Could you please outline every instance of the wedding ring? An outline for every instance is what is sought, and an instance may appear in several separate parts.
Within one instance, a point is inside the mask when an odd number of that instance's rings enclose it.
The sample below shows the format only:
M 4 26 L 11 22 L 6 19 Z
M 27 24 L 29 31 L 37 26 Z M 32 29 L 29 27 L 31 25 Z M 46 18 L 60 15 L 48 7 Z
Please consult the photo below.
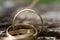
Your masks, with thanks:
M 22 29 L 32 29 L 33 32 L 30 33 L 30 32 L 20 35 L 18 34 L 17 36 L 13 36 L 9 31 L 10 29 L 13 25 L 9 26 L 6 31 L 7 36 L 13 39 L 23 39 L 29 37 L 35 37 L 37 34 L 37 30 L 34 26 L 27 24 L 14 24 L 14 28 L 15 27 L 20 27 Z M 15 28 L 15 29 L 16 29 L 17 28 Z M 20 30 L 20 29 L 19 28 L 19 30 Z M 24 32 L 24 31 L 23 30 L 23 32 Z

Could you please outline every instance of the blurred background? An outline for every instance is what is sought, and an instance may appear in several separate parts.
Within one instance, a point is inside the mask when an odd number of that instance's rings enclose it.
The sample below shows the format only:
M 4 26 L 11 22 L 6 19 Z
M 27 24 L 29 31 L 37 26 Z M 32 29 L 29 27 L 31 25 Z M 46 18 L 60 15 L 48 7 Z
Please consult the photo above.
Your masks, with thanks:
M 12 18 L 14 18 L 11 16 L 15 16 L 14 15 L 13 11 L 14 12 L 18 9 L 23 9 L 21 8 L 25 9 L 23 8 L 29 8 L 29 7 L 35 10 L 40 14 L 41 14 L 41 15 L 43 18 L 43 19 L 47 19 L 50 20 L 51 19 L 55 21 L 56 20 L 60 20 L 59 16 L 60 18 L 60 11 L 59 13 L 60 9 L 60 0 L 39 0 L 36 2 L 35 3 L 34 5 L 34 1 L 35 1 L 37 0 L 0 0 L 0 24 L 2 22 L 6 22 L 6 25 L 7 24 L 6 20 L 7 21 L 10 23 L 12 22 Z M 33 5 L 33 6 L 32 7 L 32 5 Z M 46 18 L 44 18 L 44 17 L 45 17 Z

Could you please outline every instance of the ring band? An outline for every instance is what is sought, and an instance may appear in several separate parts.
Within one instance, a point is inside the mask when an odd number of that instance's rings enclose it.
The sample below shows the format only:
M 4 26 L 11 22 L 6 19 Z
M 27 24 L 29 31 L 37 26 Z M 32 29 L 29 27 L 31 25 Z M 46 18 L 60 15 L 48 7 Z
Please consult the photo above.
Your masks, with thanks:
M 11 27 L 13 26 L 9 26 L 6 31 L 7 36 L 12 38 L 13 39 L 21 39 L 26 38 L 30 36 L 36 36 L 37 34 L 37 30 L 34 26 L 27 24 L 14 24 L 15 26 L 19 26 L 17 25 L 22 26 L 20 25 L 28 26 L 33 28 L 35 32 L 33 35 L 32 33 L 28 34 L 20 35 L 16 36 L 12 36 L 11 33 L 10 35 L 8 31 L 10 27 Z

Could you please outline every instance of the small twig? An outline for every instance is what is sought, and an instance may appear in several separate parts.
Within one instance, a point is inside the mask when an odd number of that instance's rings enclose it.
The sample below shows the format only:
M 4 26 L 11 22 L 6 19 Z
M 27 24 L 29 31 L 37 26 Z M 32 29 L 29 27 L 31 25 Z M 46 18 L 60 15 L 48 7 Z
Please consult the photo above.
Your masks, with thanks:
M 33 2 L 27 7 L 25 8 L 34 8 L 34 7 L 39 0 L 33 0 Z

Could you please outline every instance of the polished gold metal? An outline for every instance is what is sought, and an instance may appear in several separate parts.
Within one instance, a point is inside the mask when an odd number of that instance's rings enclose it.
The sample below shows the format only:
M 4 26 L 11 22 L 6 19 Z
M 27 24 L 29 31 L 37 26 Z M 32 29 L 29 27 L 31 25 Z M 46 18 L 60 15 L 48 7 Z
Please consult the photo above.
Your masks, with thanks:
M 34 26 L 27 24 L 14 24 L 14 26 L 15 30 L 18 26 L 18 29 L 20 27 L 22 29 L 11 31 L 9 31 L 10 29 L 13 25 L 9 26 L 6 31 L 7 36 L 15 40 L 19 40 L 17 39 L 22 40 L 20 39 L 25 40 L 31 40 L 36 38 L 37 32 L 36 28 Z M 14 36 L 13 37 L 14 34 L 18 34 Z M 20 35 L 20 33 L 21 33 L 21 34 Z

